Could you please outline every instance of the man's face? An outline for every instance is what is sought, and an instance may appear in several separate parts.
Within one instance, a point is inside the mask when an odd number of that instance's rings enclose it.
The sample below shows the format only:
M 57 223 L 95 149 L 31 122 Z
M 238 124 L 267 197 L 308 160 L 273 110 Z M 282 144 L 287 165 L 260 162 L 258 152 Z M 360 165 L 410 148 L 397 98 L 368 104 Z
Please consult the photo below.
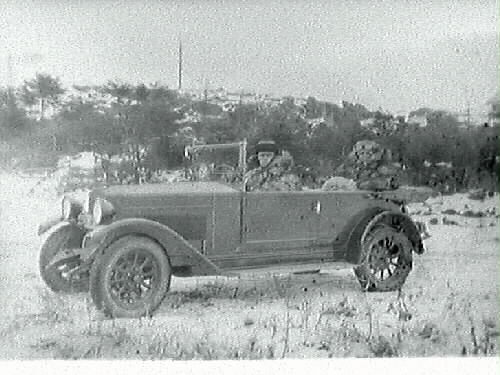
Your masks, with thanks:
M 274 156 L 274 153 L 272 152 L 259 152 L 257 155 L 260 167 L 265 167 L 269 165 Z

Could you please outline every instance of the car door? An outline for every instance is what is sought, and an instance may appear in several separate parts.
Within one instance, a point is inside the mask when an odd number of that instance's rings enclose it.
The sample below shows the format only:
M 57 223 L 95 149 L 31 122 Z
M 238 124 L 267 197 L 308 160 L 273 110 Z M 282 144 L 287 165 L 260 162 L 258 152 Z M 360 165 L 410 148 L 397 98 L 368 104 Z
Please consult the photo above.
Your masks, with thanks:
M 317 236 L 320 219 L 318 194 L 314 192 L 291 191 L 283 192 L 252 192 L 246 193 L 244 204 L 244 211 L 243 230 L 245 238 L 245 248 L 247 252 L 275 254 L 293 252 L 298 249 L 305 249 L 313 246 Z
M 320 223 L 318 227 L 317 242 L 317 246 L 329 246 L 333 244 L 335 249 L 335 244 L 344 241 L 343 236 L 350 230 L 349 223 L 361 219 L 361 215 L 372 207 L 376 206 L 376 202 L 365 197 L 365 193 L 361 191 L 337 191 L 333 192 L 323 192 L 321 199 L 321 208 Z M 335 259 L 340 255 L 335 252 Z

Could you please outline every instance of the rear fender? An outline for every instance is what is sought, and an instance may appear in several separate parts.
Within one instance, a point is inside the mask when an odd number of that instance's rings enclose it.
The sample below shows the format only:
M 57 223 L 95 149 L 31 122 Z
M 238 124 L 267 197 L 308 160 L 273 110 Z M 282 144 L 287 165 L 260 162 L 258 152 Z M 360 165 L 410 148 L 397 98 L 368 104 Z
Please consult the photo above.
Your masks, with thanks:
M 415 224 L 409 216 L 401 212 L 377 210 L 366 216 L 359 222 L 351 233 L 348 243 L 348 247 L 346 257 L 346 261 L 353 263 L 358 264 L 362 261 L 361 246 L 367 234 L 377 223 L 389 221 L 396 221 L 413 245 L 413 251 L 418 254 L 422 254 L 425 250 L 420 232 Z
M 87 251 L 82 254 L 82 260 L 86 263 L 91 263 L 96 257 L 101 255 L 110 244 L 124 236 L 131 235 L 144 236 L 153 240 L 162 246 L 171 263 L 172 268 L 181 268 L 191 267 L 191 275 L 216 275 L 221 273 L 220 269 L 206 257 L 195 248 L 179 234 L 167 226 L 154 221 L 138 218 L 128 218 L 114 222 L 109 225 L 99 227 L 88 233 L 84 240 L 84 246 Z
M 358 261 L 360 251 L 360 239 L 363 233 L 364 229 L 373 218 L 384 211 L 384 209 L 377 207 L 372 207 L 357 214 L 351 219 L 346 227 L 348 230 L 344 231 L 339 238 L 345 245 L 344 259 L 348 262 L 353 263 L 357 263 Z

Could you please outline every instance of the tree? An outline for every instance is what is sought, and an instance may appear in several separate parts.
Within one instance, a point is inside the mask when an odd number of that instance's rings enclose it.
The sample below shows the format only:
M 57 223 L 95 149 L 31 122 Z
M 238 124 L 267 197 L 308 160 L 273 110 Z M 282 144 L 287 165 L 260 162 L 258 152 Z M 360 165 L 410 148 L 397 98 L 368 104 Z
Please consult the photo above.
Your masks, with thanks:
M 77 151 L 90 150 L 99 151 L 99 153 L 112 154 L 116 144 L 120 144 L 122 140 L 122 131 L 113 126 L 114 118 L 105 112 L 103 113 L 96 108 L 96 103 L 92 102 L 82 102 L 78 100 L 73 100 L 63 106 L 62 110 L 55 119 L 56 125 L 56 134 L 58 142 L 58 148 L 67 151 L 79 150 Z
M 306 118 L 312 119 L 314 118 L 318 118 L 322 116 L 324 112 L 324 105 L 313 97 L 308 97 L 305 106 L 305 112 Z
M 116 98 L 119 104 L 129 104 L 133 98 L 134 94 L 134 89 L 131 85 L 127 83 L 123 83 L 116 81 L 108 81 L 100 90 L 102 93 L 109 94 Z
M 16 98 L 14 94 L 13 89 L 9 88 L 9 89 L 0 91 L 0 138 L 5 139 L 10 139 L 8 138 L 19 136 L 26 132 L 29 126 L 29 121 L 24 110 L 19 107 Z
M 240 104 L 235 107 L 234 111 L 226 114 L 234 130 L 233 131 L 236 140 L 240 140 L 244 138 L 251 139 L 256 136 L 258 129 L 262 127 L 266 120 L 268 113 L 262 110 L 255 104 Z
M 254 124 L 254 129 L 249 140 L 250 145 L 256 144 L 260 139 L 270 139 L 274 140 L 280 149 L 289 151 L 297 164 L 309 165 L 312 162 L 309 150 L 307 134 L 308 134 L 308 125 L 297 110 L 297 107 L 289 100 L 285 100 L 281 105 L 273 109 Z
M 223 118 L 219 119 L 206 119 L 202 120 L 199 133 L 206 143 L 210 144 L 217 143 L 229 143 L 239 141 L 238 129 L 232 125 L 228 118 Z
M 191 106 L 192 110 L 201 114 L 204 116 L 218 116 L 222 113 L 222 109 L 218 105 L 205 102 L 206 101 L 194 101 Z
M 58 104 L 59 98 L 65 91 L 60 83 L 59 78 L 55 78 L 47 74 L 37 73 L 36 78 L 30 81 L 25 81 L 21 89 L 21 97 L 25 104 L 30 105 L 39 104 L 39 120 L 44 119 L 45 115 L 46 105 L 49 104 L 54 105 Z
M 135 87 L 134 94 L 135 99 L 140 103 L 144 103 L 148 100 L 150 93 L 150 91 L 148 87 L 142 83 Z

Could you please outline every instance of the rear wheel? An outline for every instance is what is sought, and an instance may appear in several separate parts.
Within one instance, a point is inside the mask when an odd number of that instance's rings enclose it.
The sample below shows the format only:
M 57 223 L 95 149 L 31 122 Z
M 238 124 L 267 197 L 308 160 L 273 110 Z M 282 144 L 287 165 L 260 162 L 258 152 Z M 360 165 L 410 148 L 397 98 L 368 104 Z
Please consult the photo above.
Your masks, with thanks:
M 412 268 L 412 251 L 413 247 L 410 241 L 404 233 L 395 229 L 388 225 L 384 224 L 378 224 L 372 228 L 365 238 L 362 244 L 362 263 L 353 269 L 363 289 L 370 291 L 392 291 L 400 289 L 406 280 Z
M 147 238 L 134 236 L 126 236 L 113 243 L 105 250 L 103 254 L 95 259 L 91 269 L 90 280 L 91 296 L 98 309 L 102 309 L 106 315 L 113 317 L 135 318 L 151 314 L 161 303 L 170 287 L 171 271 L 169 260 L 162 247 L 155 242 Z
M 80 266 L 80 260 L 71 258 L 57 262 L 48 266 L 56 255 L 61 253 L 68 248 L 80 248 L 85 232 L 84 230 L 74 225 L 66 225 L 59 228 L 48 236 L 41 248 L 39 258 L 39 270 L 41 278 L 50 289 L 55 292 L 70 293 L 78 293 L 88 291 L 88 284 L 89 282 L 88 273 L 71 273 L 71 271 Z

